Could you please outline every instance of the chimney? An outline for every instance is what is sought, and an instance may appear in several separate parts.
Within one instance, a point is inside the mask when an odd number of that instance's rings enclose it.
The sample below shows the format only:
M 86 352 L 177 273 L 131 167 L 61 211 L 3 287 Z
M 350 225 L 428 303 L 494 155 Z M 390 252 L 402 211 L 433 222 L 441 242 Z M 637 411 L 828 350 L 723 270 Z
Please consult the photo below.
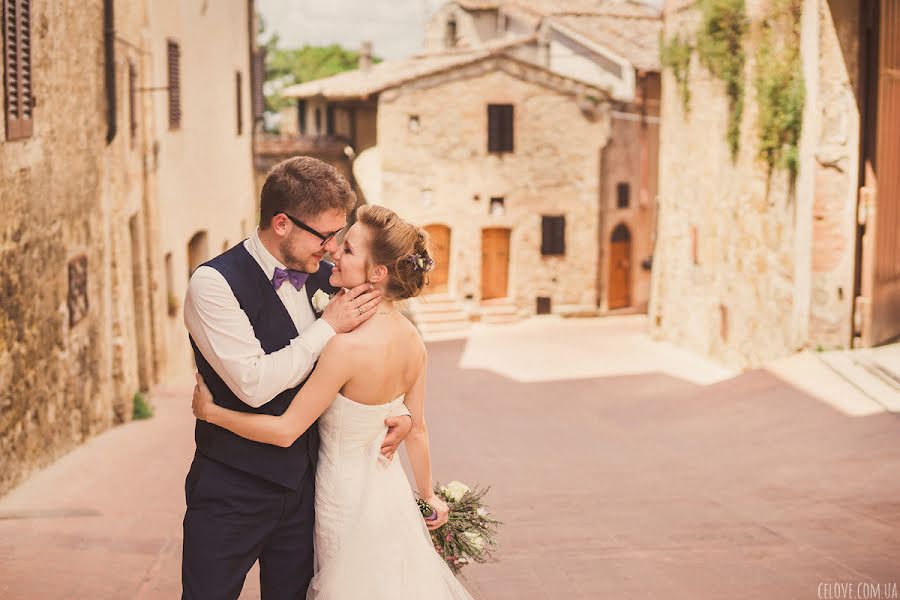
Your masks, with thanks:
M 372 41 L 364 41 L 361 45 L 360 54 L 359 52 L 358 68 L 363 71 L 368 71 L 372 64 Z

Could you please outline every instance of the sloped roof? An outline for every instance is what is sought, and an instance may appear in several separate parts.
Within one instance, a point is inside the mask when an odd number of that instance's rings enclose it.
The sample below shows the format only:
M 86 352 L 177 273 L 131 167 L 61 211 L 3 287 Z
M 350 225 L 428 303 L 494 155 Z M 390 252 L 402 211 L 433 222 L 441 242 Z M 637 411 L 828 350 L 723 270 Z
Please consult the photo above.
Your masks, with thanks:
M 502 4 L 502 0 L 455 0 L 464 10 L 495 10 Z
M 302 83 L 286 88 L 282 93 L 285 97 L 308 98 L 321 96 L 331 100 L 344 100 L 369 97 L 382 91 L 440 71 L 468 64 L 493 55 L 502 54 L 504 50 L 533 40 L 534 36 L 524 36 L 513 40 L 499 41 L 478 48 L 447 51 L 420 55 L 406 59 L 386 61 L 373 65 L 367 70 L 356 70 L 344 72 L 330 77 Z
M 633 64 L 636 68 L 649 71 L 660 71 L 659 54 L 659 36 L 662 29 L 662 22 L 659 17 L 606 15 L 561 15 L 550 17 L 550 24 L 557 24 L 578 34 L 598 45 L 608 48 Z
M 501 4 L 504 8 L 509 7 L 522 9 L 537 16 L 570 15 L 605 15 L 623 17 L 659 17 L 660 13 L 657 9 L 634 0 L 502 0 Z

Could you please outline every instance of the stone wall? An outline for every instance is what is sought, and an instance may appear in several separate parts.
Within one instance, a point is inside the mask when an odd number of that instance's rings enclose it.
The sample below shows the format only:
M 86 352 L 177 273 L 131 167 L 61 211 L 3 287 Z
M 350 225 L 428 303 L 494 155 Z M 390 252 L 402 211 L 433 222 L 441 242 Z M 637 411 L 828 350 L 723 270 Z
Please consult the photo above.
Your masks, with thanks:
M 636 311 L 646 312 L 650 293 L 650 270 L 642 263 L 653 256 L 658 174 L 659 125 L 659 93 L 658 78 L 655 74 L 640 86 L 647 100 L 645 108 L 638 104 L 619 104 L 611 113 L 610 142 L 602 151 L 602 166 L 599 246 L 601 250 L 597 283 L 598 304 L 602 312 L 608 310 L 609 303 L 610 259 L 610 246 L 613 230 L 622 223 L 627 227 L 631 237 L 630 286 L 630 307 Z M 629 184 L 630 200 L 627 208 L 617 208 L 617 186 L 621 183 Z
M 769 0 L 747 1 L 751 32 L 746 43 L 745 100 L 737 159 L 731 159 L 725 135 L 727 112 L 723 85 L 701 65 L 695 52 L 690 65 L 691 108 L 685 112 L 671 71 L 664 72 L 659 179 L 660 211 L 652 281 L 650 315 L 652 335 L 675 342 L 739 368 L 754 366 L 804 347 L 833 347 L 849 345 L 852 294 L 853 220 L 858 119 L 848 75 L 855 67 L 839 55 L 827 2 L 806 1 L 801 52 L 807 91 L 800 151 L 800 172 L 793 188 L 786 172 L 777 169 L 769 180 L 766 167 L 758 158 L 757 107 L 753 85 L 758 26 Z M 679 32 L 693 39 L 700 16 L 690 4 L 668 2 L 665 13 L 665 38 Z M 826 150 L 836 148 L 837 163 L 824 157 Z
M 596 290 L 600 151 L 607 142 L 609 131 L 608 105 L 587 103 L 583 113 L 573 91 L 560 87 L 562 78 L 508 59 L 487 60 L 437 76 L 421 79 L 381 94 L 378 115 L 379 149 L 382 160 L 383 189 L 380 195 L 382 202 L 419 225 L 444 224 L 451 228 L 451 256 L 449 270 L 449 292 L 459 298 L 481 299 L 481 231 L 486 228 L 510 228 L 511 234 L 508 294 L 524 313 L 534 313 L 537 296 L 550 296 L 555 313 L 596 310 Z M 514 152 L 505 154 L 487 153 L 487 104 L 508 103 L 514 106 Z M 566 255 L 545 257 L 541 255 L 541 215 L 566 215 Z M 491 196 L 505 198 L 505 214 L 493 217 L 489 212 Z M 409 127 L 409 118 L 418 115 L 418 128 Z
M 128 59 L 134 60 L 140 73 L 142 56 L 121 44 L 116 47 L 117 118 L 118 132 L 113 142 L 107 145 L 102 3 L 86 6 L 73 0 L 32 4 L 32 71 L 36 105 L 33 137 L 0 143 L 0 176 L 3 182 L 0 204 L 0 286 L 2 293 L 0 328 L 0 493 L 91 435 L 130 418 L 132 395 L 155 377 L 152 345 L 136 342 L 138 321 L 148 341 L 152 330 L 148 305 L 135 306 L 133 288 L 146 289 L 146 250 L 143 227 L 140 139 L 131 142 L 128 114 Z M 84 256 L 87 264 L 87 314 L 72 326 L 67 306 L 70 260 Z M 143 12 L 125 7 L 115 16 L 118 36 L 139 46 Z
M 36 104 L 33 137 L 8 142 L 0 124 L 0 372 L 0 494 L 90 436 L 131 418 L 134 394 L 163 378 L 191 371 L 191 358 L 179 307 L 188 279 L 188 242 L 196 232 L 205 232 L 208 255 L 240 240 L 257 222 L 252 170 L 247 3 L 210 4 L 203 1 L 115 3 L 116 133 L 107 143 L 103 4 L 62 1 L 32 3 L 32 71 Z M 166 39 L 181 39 L 182 129 L 170 132 L 167 117 Z M 86 315 L 70 324 L 69 262 L 86 258 Z M 243 132 L 238 135 L 235 72 L 243 72 Z M 135 72 L 133 103 L 130 95 L 131 66 Z

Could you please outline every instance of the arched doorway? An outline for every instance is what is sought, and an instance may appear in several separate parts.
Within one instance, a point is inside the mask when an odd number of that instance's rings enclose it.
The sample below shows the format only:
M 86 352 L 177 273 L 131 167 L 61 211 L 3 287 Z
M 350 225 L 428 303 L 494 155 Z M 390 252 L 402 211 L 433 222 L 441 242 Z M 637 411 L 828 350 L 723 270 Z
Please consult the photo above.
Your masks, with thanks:
M 508 280 L 510 233 L 509 229 L 490 228 L 482 231 L 482 300 L 507 297 L 508 292 Z
M 630 289 L 631 255 L 631 235 L 629 229 L 624 223 L 620 223 L 612 230 L 610 245 L 610 261 L 608 295 L 608 308 L 612 309 L 630 306 L 631 302 Z
M 188 244 L 188 279 L 195 269 L 205 262 L 209 258 L 208 239 L 208 235 L 206 231 L 200 231 L 193 235 Z
M 426 288 L 426 293 L 446 293 L 448 290 L 450 251 L 450 228 L 444 225 L 439 225 L 429 225 L 424 228 L 430 237 L 432 257 L 435 262 L 435 266 L 429 277 L 429 284 Z

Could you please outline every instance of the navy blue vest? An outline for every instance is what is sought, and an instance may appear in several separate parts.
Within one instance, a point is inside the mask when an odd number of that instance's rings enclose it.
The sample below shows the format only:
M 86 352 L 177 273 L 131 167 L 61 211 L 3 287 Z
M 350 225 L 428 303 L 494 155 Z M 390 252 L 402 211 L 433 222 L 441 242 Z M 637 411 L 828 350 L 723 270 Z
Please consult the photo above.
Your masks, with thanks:
M 287 449 L 245 439 L 215 425 L 198 420 L 195 429 L 195 439 L 198 452 L 210 458 L 291 489 L 298 488 L 308 468 L 316 464 L 319 445 L 318 429 L 315 423 Z M 299 334 L 287 310 L 257 262 L 241 243 L 204 264 L 213 268 L 224 277 L 249 320 L 264 352 L 268 354 L 284 348 Z M 239 399 L 212 368 L 191 339 L 198 370 L 209 389 L 216 404 L 235 411 L 279 415 L 285 411 L 302 385 L 284 391 L 258 409 L 254 409 Z M 305 286 L 308 300 L 319 288 L 330 294 L 338 290 L 327 283 L 333 267 L 330 263 L 321 260 L 319 271 L 309 276 Z

